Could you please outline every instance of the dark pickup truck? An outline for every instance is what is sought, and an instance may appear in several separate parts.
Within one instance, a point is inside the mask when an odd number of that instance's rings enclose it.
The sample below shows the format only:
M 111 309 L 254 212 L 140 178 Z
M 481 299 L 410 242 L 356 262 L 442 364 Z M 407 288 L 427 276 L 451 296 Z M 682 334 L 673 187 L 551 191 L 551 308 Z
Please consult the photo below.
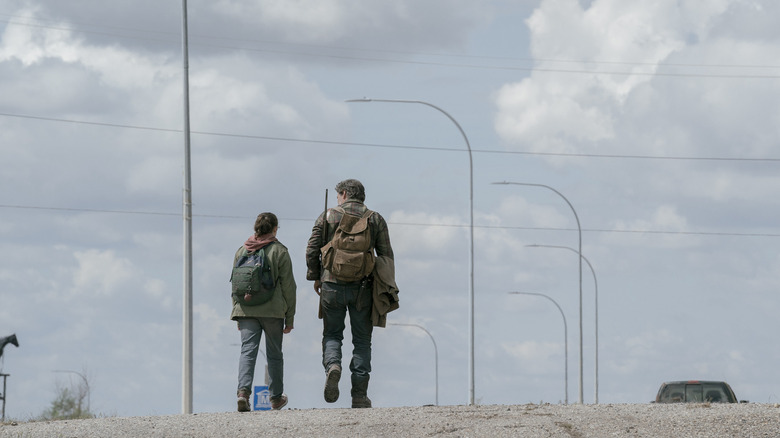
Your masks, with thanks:
M 691 380 L 687 381 L 676 381 L 664 382 L 661 386 L 657 394 L 655 401 L 657 403 L 702 403 L 706 402 L 715 403 L 737 403 L 738 401 L 732 389 L 726 382 L 718 381 L 710 381 Z M 739 401 L 743 404 L 747 401 Z

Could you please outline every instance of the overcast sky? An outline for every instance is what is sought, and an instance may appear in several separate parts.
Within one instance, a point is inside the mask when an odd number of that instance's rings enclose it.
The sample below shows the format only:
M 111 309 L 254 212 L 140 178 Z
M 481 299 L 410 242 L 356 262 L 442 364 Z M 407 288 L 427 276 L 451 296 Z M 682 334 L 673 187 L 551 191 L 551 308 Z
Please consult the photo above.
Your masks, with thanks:
M 240 339 L 230 315 L 229 276 L 233 253 L 251 233 L 255 215 L 270 210 L 281 218 L 278 238 L 290 249 L 299 293 L 295 329 L 284 338 L 285 388 L 292 408 L 349 407 L 349 396 L 330 406 L 322 399 L 321 330 L 313 284 L 305 280 L 304 247 L 329 188 L 328 205 L 335 206 L 334 184 L 348 177 L 365 183 L 368 206 L 387 218 L 395 254 L 401 305 L 388 322 L 423 326 L 436 342 L 418 327 L 395 325 L 375 330 L 371 397 L 376 407 L 434 404 L 464 404 L 469 403 L 469 192 L 473 178 L 474 255 L 475 399 L 479 404 L 576 403 L 581 387 L 586 402 L 649 403 L 662 381 L 690 379 L 728 380 L 741 400 L 780 402 L 778 331 L 780 139 L 780 3 L 773 0 L 663 0 L 645 3 L 616 0 L 327 0 L 188 1 L 193 222 L 194 412 L 234 411 Z M 0 15 L 0 337 L 16 333 L 21 346 L 6 346 L 0 368 L 8 377 L 6 417 L 24 419 L 40 415 L 55 397 L 57 385 L 78 384 L 77 372 L 89 376 L 91 411 L 108 416 L 175 414 L 182 411 L 183 218 L 182 214 L 184 155 L 183 115 L 182 6 L 181 1 L 3 0 Z M 449 113 L 461 126 L 472 148 L 473 174 L 464 138 L 452 121 L 431 106 L 409 103 L 346 103 L 346 99 L 365 98 L 426 101 Z M 581 308 L 577 219 L 581 227 L 583 263 Z M 263 367 L 257 367 L 255 384 L 263 383 Z M 493 185 L 501 180 L 534 185 Z M 580 332 L 583 361 L 580 381 Z

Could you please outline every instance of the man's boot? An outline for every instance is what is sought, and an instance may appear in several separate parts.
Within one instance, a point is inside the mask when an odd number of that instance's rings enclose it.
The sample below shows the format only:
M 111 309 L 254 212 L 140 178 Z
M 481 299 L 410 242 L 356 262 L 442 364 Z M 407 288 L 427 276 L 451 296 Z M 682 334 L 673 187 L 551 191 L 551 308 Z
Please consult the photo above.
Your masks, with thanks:
M 326 373 L 326 383 L 324 389 L 324 398 L 326 402 L 333 403 L 337 401 L 339 397 L 339 390 L 338 385 L 341 375 L 342 370 L 340 364 L 331 364 Z
M 352 408 L 372 408 L 371 401 L 367 395 L 367 390 L 370 376 L 357 376 L 353 374 L 351 377 L 352 385 L 351 393 L 352 399 Z

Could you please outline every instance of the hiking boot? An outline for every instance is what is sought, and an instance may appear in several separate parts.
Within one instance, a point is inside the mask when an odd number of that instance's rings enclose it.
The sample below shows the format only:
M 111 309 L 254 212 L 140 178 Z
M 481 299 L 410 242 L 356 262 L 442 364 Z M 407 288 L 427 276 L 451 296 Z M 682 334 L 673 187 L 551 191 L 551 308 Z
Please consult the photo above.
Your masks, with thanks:
M 249 401 L 250 393 L 244 390 L 238 391 L 237 408 L 238 412 L 247 412 L 251 411 Z
M 370 408 L 372 407 L 371 400 L 366 396 L 358 396 L 354 397 L 353 395 L 352 400 L 352 408 Z
M 270 400 L 271 404 L 271 408 L 274 410 L 279 410 L 286 406 L 288 402 L 288 398 L 286 394 L 281 394 L 280 396 L 276 397 L 271 397 Z
M 341 375 L 341 366 L 337 364 L 332 364 L 328 369 L 327 373 L 325 386 L 324 391 L 324 398 L 327 403 L 333 403 L 337 401 L 339 397 L 339 390 L 338 385 Z
M 351 379 L 352 389 L 351 387 L 352 404 L 352 408 L 372 408 L 371 400 L 368 398 L 367 393 L 370 377 L 369 375 L 360 375 L 352 374 Z

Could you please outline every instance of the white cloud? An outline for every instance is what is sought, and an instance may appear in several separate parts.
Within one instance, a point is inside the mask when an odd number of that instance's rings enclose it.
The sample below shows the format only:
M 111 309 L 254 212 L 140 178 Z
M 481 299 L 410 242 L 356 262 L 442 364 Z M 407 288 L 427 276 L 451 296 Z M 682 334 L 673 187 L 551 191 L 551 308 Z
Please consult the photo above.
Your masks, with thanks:
M 546 372 L 552 369 L 556 370 L 560 361 L 560 356 L 563 356 L 563 345 L 559 343 L 530 341 L 522 342 L 505 342 L 501 345 L 503 350 L 512 357 L 519 360 L 518 366 L 528 372 L 537 373 Z
M 593 84 L 583 84 L 583 81 L 571 81 L 569 86 L 557 83 L 550 85 L 546 79 L 532 82 L 526 80 L 520 83 L 507 85 L 500 90 L 496 103 L 500 111 L 496 119 L 496 129 L 505 139 L 514 142 L 529 143 L 534 149 L 552 152 L 573 152 L 572 147 L 558 137 L 561 133 L 581 141 L 596 141 L 613 137 L 612 121 L 610 115 L 599 109 L 596 105 L 586 101 L 586 96 L 593 88 Z
M 676 208 L 672 206 L 664 205 L 657 208 L 650 220 L 640 220 L 636 221 L 630 225 L 631 229 L 646 230 L 684 231 L 686 230 L 687 226 L 686 220 L 677 213 Z
M 469 237 L 464 232 L 462 218 L 453 216 L 440 216 L 422 212 L 410 213 L 401 210 L 392 212 L 386 220 L 403 224 L 417 224 L 404 228 L 404 233 L 396 233 L 392 241 L 394 252 L 403 255 L 414 255 L 421 256 L 428 255 L 451 249 L 453 245 L 459 245 L 462 239 Z M 426 226 L 422 224 L 437 224 L 433 226 Z
M 264 35 L 273 36 L 276 41 L 280 40 L 303 43 L 326 44 L 349 40 L 352 46 L 361 46 L 371 42 L 383 48 L 402 46 L 412 42 L 421 46 L 458 44 L 462 42 L 465 29 L 469 29 L 489 16 L 490 5 L 478 4 L 470 1 L 436 0 L 422 3 L 408 0 L 402 0 L 391 2 L 355 0 L 303 0 L 284 2 L 269 0 L 259 0 L 251 3 L 233 0 L 220 0 L 212 5 L 212 14 L 224 16 L 233 23 L 243 23 L 261 31 Z
M 176 304 L 178 298 L 179 297 L 171 293 L 170 286 L 160 279 L 150 278 L 145 281 L 143 285 L 143 290 L 152 298 L 164 309 L 169 310 L 174 308 L 174 304 Z
M 130 172 L 128 176 L 126 186 L 129 193 L 154 193 L 158 191 L 160 187 L 165 187 L 174 186 L 182 180 L 182 159 L 179 157 L 165 157 L 157 155 L 144 160 L 136 165 Z
M 193 308 L 193 314 L 196 319 L 196 323 L 201 334 L 198 338 L 198 348 L 202 351 L 204 356 L 212 356 L 220 350 L 209 346 L 224 344 L 228 332 L 232 335 L 236 334 L 236 327 L 235 322 L 230 320 L 227 316 L 211 306 L 203 304 L 196 304 Z M 226 293 L 223 297 L 227 299 Z
M 498 132 L 509 144 L 520 144 L 538 151 L 572 152 L 599 142 L 616 139 L 628 97 L 640 86 L 654 80 L 650 74 L 658 71 L 660 64 L 673 54 L 687 49 L 690 35 L 696 35 L 696 41 L 705 39 L 713 25 L 732 2 L 726 0 L 708 3 L 696 1 L 680 2 L 668 0 L 650 3 L 630 4 L 616 0 L 596 0 L 585 10 L 577 0 L 546 0 L 527 21 L 532 35 L 532 50 L 539 70 L 521 82 L 505 85 L 495 97 L 498 110 L 495 123 Z M 586 71 L 621 72 L 617 74 L 563 73 L 563 71 Z
M 276 62 L 269 63 L 239 55 L 224 57 L 220 56 L 202 60 L 199 69 L 191 73 L 191 106 L 193 131 L 229 132 L 233 129 L 241 129 L 240 134 L 274 136 L 294 130 L 297 138 L 308 138 L 319 133 L 335 130 L 346 122 L 348 115 L 346 104 L 333 101 L 326 96 L 317 84 L 308 79 L 305 74 L 293 67 L 282 65 Z M 247 124 L 253 127 L 252 131 L 247 132 Z
M 496 212 L 493 216 L 504 218 L 501 225 L 508 226 L 543 227 L 548 227 L 553 228 L 570 226 L 573 222 L 573 217 L 565 204 L 561 203 L 561 206 L 549 204 L 538 204 L 530 202 L 524 197 L 513 195 L 503 198 Z M 558 201 L 557 195 L 550 194 L 554 196 L 553 201 Z
M 116 47 L 94 46 L 77 37 L 62 23 L 44 29 L 34 26 L 26 26 L 22 24 L 12 23 L 5 28 L 0 49 L 0 61 L 19 60 L 27 67 L 41 63 L 48 59 L 56 59 L 68 64 L 78 63 L 100 74 L 101 80 L 110 85 L 122 88 L 141 88 L 147 86 L 162 74 L 161 66 L 165 64 L 162 57 L 152 57 Z M 20 18 L 27 20 L 34 19 L 34 13 L 26 12 Z M 169 70 L 166 76 L 174 73 Z
M 345 28 L 348 10 L 360 9 L 359 2 L 349 5 L 342 1 L 329 0 L 321 1 L 308 1 L 284 2 L 267 1 L 249 2 L 238 2 L 231 0 L 220 0 L 214 5 L 214 9 L 228 15 L 237 20 L 244 20 L 250 17 L 267 25 L 283 28 L 299 28 L 306 31 L 302 34 L 294 36 L 305 41 L 318 40 L 329 37 L 331 33 L 338 32 L 338 28 Z M 289 38 L 294 35 L 284 35 Z
M 68 31 L 57 29 L 46 29 L 42 30 L 32 27 L 11 24 L 6 26 L 2 35 L 0 49 L 0 61 L 18 60 L 26 66 L 39 62 L 45 57 L 50 56 L 51 50 L 59 52 L 61 39 L 70 36 Z M 18 18 L 24 21 L 35 17 L 35 9 L 18 10 Z
M 683 342 L 680 337 L 671 333 L 667 328 L 650 331 L 645 331 L 634 336 L 625 338 L 620 345 L 615 345 L 616 352 L 620 351 L 608 365 L 618 373 L 628 375 L 634 375 L 646 367 L 654 367 L 660 363 L 673 364 L 677 365 L 685 361 L 687 357 L 679 357 L 675 346 Z M 676 370 L 659 370 L 668 376 Z M 669 381 L 672 378 L 666 377 Z
M 641 245 L 647 248 L 677 248 L 694 247 L 700 242 L 698 238 L 681 234 L 659 234 L 656 232 L 686 233 L 690 230 L 687 219 L 679 214 L 675 206 L 667 205 L 662 205 L 655 208 L 651 213 L 649 218 L 639 218 L 632 220 L 617 220 L 612 225 L 615 230 L 641 232 L 637 234 L 633 234 L 630 238 L 624 236 L 620 239 L 624 245 Z M 643 235 L 643 231 L 648 232 Z
M 73 284 L 72 289 L 75 294 L 100 295 L 115 295 L 126 290 L 127 283 L 138 277 L 138 272 L 131 261 L 117 256 L 113 250 L 104 251 L 94 249 L 83 251 L 73 253 L 79 265 L 73 276 Z

